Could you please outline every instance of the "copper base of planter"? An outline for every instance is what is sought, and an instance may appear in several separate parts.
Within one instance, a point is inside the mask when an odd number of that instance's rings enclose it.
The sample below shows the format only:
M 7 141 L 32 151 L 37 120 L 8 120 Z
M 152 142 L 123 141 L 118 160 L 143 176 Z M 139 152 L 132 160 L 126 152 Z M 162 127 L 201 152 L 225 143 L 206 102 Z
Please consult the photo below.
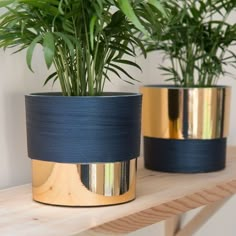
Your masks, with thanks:
M 53 205 L 72 206 L 100 206 L 118 204 L 128 202 L 135 198 L 136 186 L 136 179 L 137 159 L 133 159 L 129 161 L 110 163 L 88 164 L 70 164 L 50 162 L 36 160 L 32 160 L 32 181 L 33 199 L 39 202 Z

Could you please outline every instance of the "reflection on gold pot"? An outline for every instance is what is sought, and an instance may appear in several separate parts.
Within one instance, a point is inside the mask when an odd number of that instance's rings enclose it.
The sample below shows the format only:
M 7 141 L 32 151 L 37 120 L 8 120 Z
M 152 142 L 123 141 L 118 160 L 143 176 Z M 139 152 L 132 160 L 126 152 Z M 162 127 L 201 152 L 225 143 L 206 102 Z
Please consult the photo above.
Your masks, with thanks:
M 32 177 L 33 199 L 39 202 L 55 205 L 70 206 L 92 206 L 109 205 L 127 202 L 133 200 L 135 197 L 136 181 L 136 168 L 137 160 L 136 158 L 129 161 L 111 163 L 85 164 L 72 164 L 49 162 L 36 160 L 32 160 Z

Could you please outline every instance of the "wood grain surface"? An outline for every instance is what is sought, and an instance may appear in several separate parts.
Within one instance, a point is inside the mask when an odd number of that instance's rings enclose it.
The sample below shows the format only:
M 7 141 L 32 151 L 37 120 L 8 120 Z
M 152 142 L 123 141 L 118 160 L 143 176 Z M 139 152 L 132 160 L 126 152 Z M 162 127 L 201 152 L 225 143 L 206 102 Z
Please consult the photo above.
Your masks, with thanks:
M 9 236 L 27 236 L 31 235 L 38 236 L 43 236 L 96 235 L 122 235 L 169 218 L 195 208 L 212 203 L 230 196 L 236 193 L 236 148 L 229 148 L 228 153 L 227 167 L 224 171 L 204 174 L 173 174 L 163 173 L 146 170 L 142 168 L 142 160 L 139 164 L 137 191 L 137 199 L 131 203 L 109 207 L 81 208 L 59 207 L 44 205 L 31 201 L 31 185 L 26 185 L 0 191 L 0 235 Z

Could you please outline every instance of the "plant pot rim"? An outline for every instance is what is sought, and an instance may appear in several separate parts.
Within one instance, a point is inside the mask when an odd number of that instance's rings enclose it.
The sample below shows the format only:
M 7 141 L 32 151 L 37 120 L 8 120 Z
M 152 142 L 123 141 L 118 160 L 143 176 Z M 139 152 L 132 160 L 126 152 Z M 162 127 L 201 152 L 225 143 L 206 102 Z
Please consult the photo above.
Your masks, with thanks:
M 88 99 L 92 99 L 96 98 L 97 99 L 108 98 L 125 97 L 133 97 L 142 96 L 142 94 L 141 93 L 123 92 L 104 92 L 103 95 L 97 96 L 63 96 L 61 92 L 41 92 L 37 93 L 32 93 L 24 96 L 27 97 L 37 97 L 50 98 L 54 97 L 55 98 L 62 98 L 69 99 L 73 98 Z
M 151 88 L 155 89 L 156 88 L 173 89 L 185 89 L 183 90 L 192 89 L 218 89 L 231 88 L 231 86 L 225 85 L 217 85 L 201 87 L 197 86 L 185 87 L 176 85 L 164 84 L 149 84 L 141 86 L 144 88 Z

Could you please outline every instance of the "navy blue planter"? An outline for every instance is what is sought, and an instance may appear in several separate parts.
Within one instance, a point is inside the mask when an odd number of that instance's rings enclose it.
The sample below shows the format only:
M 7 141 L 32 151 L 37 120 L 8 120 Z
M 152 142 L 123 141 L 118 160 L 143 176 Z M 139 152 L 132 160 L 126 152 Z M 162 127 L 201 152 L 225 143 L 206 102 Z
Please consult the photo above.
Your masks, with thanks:
M 64 163 L 100 163 L 117 162 L 130 160 L 139 156 L 140 148 L 140 133 L 141 95 L 129 93 L 107 93 L 103 96 L 85 97 L 65 97 L 58 93 L 39 93 L 25 96 L 26 106 L 27 132 L 28 148 L 28 154 L 30 158 L 37 160 Z

